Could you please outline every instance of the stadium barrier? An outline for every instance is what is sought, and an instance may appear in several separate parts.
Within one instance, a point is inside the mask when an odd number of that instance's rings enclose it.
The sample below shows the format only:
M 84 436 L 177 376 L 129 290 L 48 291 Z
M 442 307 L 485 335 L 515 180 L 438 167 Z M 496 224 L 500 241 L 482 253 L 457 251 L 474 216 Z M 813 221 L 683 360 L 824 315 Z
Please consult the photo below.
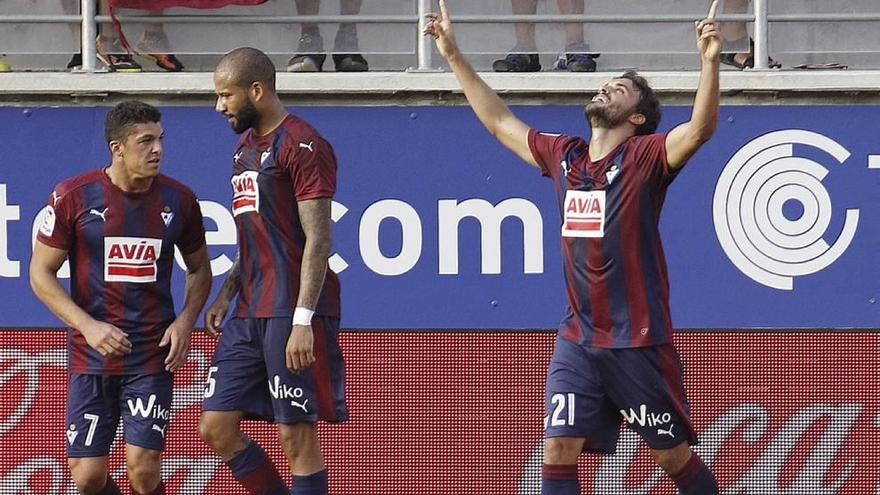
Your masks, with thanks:
M 320 428 L 334 494 L 438 495 L 539 493 L 544 374 L 552 352 L 554 335 L 546 331 L 346 331 L 341 335 L 348 368 L 349 423 Z M 880 331 L 757 331 L 737 330 L 676 333 L 675 341 L 684 360 L 693 420 L 702 442 L 695 448 L 716 473 L 724 494 L 862 495 L 880 492 Z M 56 329 L 6 329 L 0 335 L 0 494 L 75 494 L 65 462 L 65 336 Z M 202 333 L 195 334 L 189 364 L 178 374 L 163 473 L 171 494 L 243 494 L 220 461 L 198 438 L 197 423 L 213 342 Z M 670 481 L 651 463 L 646 445 L 624 428 L 615 456 L 582 458 L 581 477 L 584 494 L 675 494 Z M 266 447 L 282 472 L 287 471 L 272 428 L 263 423 L 251 423 L 246 430 Z M 662 412 L 624 411 L 632 421 L 664 422 Z M 111 472 L 118 477 L 125 475 L 118 441 L 111 455 Z

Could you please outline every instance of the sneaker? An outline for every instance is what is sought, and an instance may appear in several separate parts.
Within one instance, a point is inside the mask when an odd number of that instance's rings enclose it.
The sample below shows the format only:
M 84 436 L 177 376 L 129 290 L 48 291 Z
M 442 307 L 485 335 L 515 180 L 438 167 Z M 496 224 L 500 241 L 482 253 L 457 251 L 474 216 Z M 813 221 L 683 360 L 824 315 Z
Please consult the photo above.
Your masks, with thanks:
M 554 70 L 560 70 L 574 72 L 595 72 L 597 67 L 595 59 L 601 54 L 593 53 L 589 53 L 589 45 L 581 43 L 566 46 L 565 52 L 558 57 L 554 65 Z
M 8 72 L 12 72 L 12 70 L 11 66 L 5 58 L 0 57 L 0 73 Z
M 67 64 L 67 70 L 76 70 L 81 68 L 83 64 L 82 59 L 82 53 L 76 53 L 72 55 L 70 60 Z
M 133 58 L 131 54 L 122 49 L 117 39 L 113 39 L 98 35 L 97 46 L 98 57 L 107 67 L 110 72 L 124 72 L 129 73 L 142 72 L 142 68 Z
M 159 68 L 169 72 L 179 72 L 184 70 L 184 66 L 174 54 L 144 54 L 144 57 L 148 58 L 154 61 Z
M 143 56 L 152 60 L 162 69 L 169 72 L 179 72 L 183 70 L 184 66 L 174 54 L 167 53 L 170 49 L 170 44 L 164 31 L 144 31 L 137 44 L 137 49 Z
M 323 70 L 323 64 L 326 58 L 326 54 L 322 53 L 323 49 L 323 41 L 320 35 L 314 36 L 307 34 L 303 34 L 299 40 L 299 45 L 296 54 L 288 61 L 287 72 L 317 72 Z
M 332 58 L 335 64 L 335 68 L 337 72 L 363 72 L 369 70 L 368 64 L 364 57 L 360 54 L 334 54 Z
M 541 66 L 539 62 L 539 57 L 537 53 L 510 53 L 505 58 L 494 61 L 492 67 L 495 72 L 536 72 L 541 70 Z

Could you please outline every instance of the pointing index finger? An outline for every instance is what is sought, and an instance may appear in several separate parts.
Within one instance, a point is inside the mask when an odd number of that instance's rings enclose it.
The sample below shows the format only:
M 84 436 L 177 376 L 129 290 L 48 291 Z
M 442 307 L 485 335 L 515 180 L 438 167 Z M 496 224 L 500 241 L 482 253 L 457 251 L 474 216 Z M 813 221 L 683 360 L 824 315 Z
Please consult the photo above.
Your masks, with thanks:
M 713 1 L 710 7 L 707 17 L 707 21 L 711 22 L 715 20 L 717 7 L 718 5 L 718 0 L 713 0 Z
M 439 6 L 441 15 L 443 19 L 449 19 L 449 17 L 445 1 L 443 0 L 439 0 Z

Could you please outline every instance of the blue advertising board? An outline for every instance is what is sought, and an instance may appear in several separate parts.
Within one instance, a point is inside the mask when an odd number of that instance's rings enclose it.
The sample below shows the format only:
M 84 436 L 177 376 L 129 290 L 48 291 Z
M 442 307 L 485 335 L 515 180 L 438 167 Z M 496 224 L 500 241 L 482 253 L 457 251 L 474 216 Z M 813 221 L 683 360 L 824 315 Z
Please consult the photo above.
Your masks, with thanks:
M 338 193 L 334 205 L 334 253 L 330 261 L 343 283 L 343 326 L 347 328 L 554 328 L 565 308 L 559 247 L 560 221 L 550 182 L 495 141 L 466 107 L 304 107 L 290 109 L 314 125 L 334 146 L 340 166 Z M 873 328 L 880 326 L 880 206 L 879 108 L 874 106 L 723 106 L 718 131 L 678 177 L 669 190 L 661 223 L 671 282 L 673 322 L 676 328 L 808 327 Z M 0 164 L 0 327 L 59 326 L 58 322 L 32 294 L 26 277 L 33 237 L 52 187 L 63 179 L 110 163 L 102 128 L 106 108 L 6 108 L 0 108 L 0 139 L 5 144 Z M 189 185 L 201 197 L 217 291 L 236 249 L 229 179 L 235 135 L 211 108 L 163 107 L 166 134 L 163 172 Z M 587 134 L 581 106 L 514 107 L 517 116 L 540 131 Z M 666 107 L 661 131 L 689 118 L 689 107 Z M 177 270 L 175 288 L 180 293 L 184 276 Z

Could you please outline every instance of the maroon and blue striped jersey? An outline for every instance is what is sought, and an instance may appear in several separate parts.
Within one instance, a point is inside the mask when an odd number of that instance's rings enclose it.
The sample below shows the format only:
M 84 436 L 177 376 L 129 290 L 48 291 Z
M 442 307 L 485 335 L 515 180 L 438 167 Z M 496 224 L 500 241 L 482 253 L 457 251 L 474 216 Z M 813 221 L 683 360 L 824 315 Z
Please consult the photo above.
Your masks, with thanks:
M 667 189 L 677 174 L 667 163 L 664 134 L 631 137 L 602 159 L 594 162 L 589 158 L 588 143 L 583 138 L 529 131 L 529 146 L 544 175 L 552 179 L 558 200 L 561 221 L 562 249 L 568 304 L 567 313 L 560 325 L 560 332 L 563 337 L 583 345 L 605 348 L 629 348 L 653 346 L 670 342 L 672 327 L 669 305 L 669 286 L 666 264 L 659 231 L 659 218 Z
M 233 192 L 232 208 L 238 232 L 241 285 L 234 315 L 243 318 L 291 317 L 299 295 L 301 266 L 306 239 L 298 213 L 298 202 L 322 198 L 332 198 L 336 190 L 337 163 L 332 147 L 307 122 L 289 114 L 278 128 L 263 136 L 256 135 L 251 128 L 241 136 L 233 156 L 232 186 Z M 340 314 L 340 286 L 336 274 L 328 267 L 315 311 L 317 315 L 339 318 Z
M 103 168 L 67 180 L 57 185 L 49 199 L 46 215 L 37 235 L 39 241 L 49 246 L 67 251 L 70 265 L 70 293 L 73 301 L 95 319 L 114 325 L 127 334 L 133 350 L 123 357 L 104 357 L 88 345 L 83 335 L 74 329 L 68 331 L 68 362 L 71 373 L 117 375 L 152 374 L 164 371 L 167 349 L 158 346 L 164 332 L 175 317 L 171 280 L 175 246 L 186 256 L 206 245 L 202 214 L 196 196 L 184 185 L 164 175 L 157 176 L 147 191 L 139 193 L 125 191 L 113 185 Z

